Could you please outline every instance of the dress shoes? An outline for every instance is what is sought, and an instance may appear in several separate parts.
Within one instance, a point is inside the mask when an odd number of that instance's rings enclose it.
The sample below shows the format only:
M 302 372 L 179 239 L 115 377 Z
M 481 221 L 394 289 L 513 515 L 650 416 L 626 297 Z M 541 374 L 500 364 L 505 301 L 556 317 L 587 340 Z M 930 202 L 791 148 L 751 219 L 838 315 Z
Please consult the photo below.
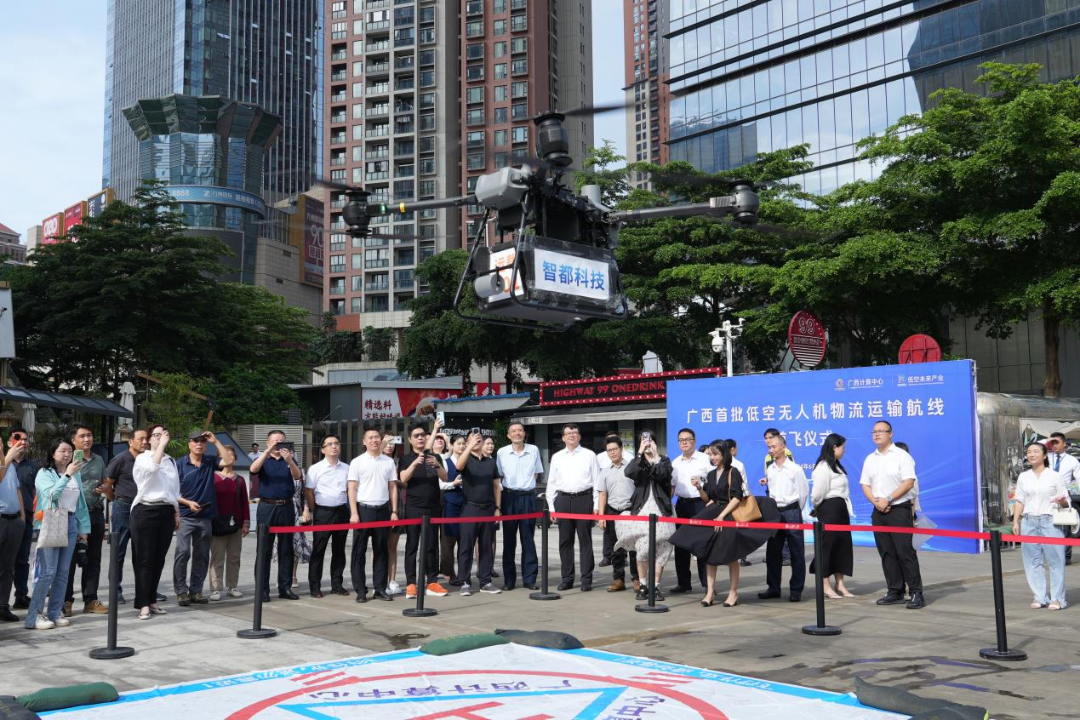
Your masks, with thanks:
M 309 595 L 313 598 L 320 599 L 324 597 L 323 591 L 319 590 L 312 590 Z
M 517 586 L 513 584 L 504 584 L 502 588 L 502 591 L 506 592 L 514 590 Z
M 535 591 L 540 590 L 540 586 L 534 582 L 522 584 L 524 588 Z
M 366 590 L 362 591 L 357 591 L 356 595 L 355 602 L 359 604 L 366 603 L 368 600 Z
M 791 593 L 789 596 L 789 601 L 794 603 L 795 602 L 801 602 L 801 593 Z
M 272 600 L 271 599 L 269 592 L 263 592 L 261 595 L 261 601 L 264 603 L 268 603 Z
M 279 592 L 279 598 L 283 599 L 294 600 L 299 600 L 299 596 L 294 592 L 290 589 L 286 589 L 286 590 Z
M 560 591 L 565 591 L 573 588 L 575 584 L 571 581 L 563 581 L 558 585 L 557 590 Z
M 693 589 L 689 587 L 677 586 L 670 588 L 669 593 L 672 594 L 683 594 L 690 593 Z
M 384 601 L 392 601 L 393 597 L 384 591 L 375 591 L 373 594 L 373 599 L 376 599 Z
M 581 592 L 590 592 L 592 589 L 592 584 L 583 582 L 581 585 Z
M 622 579 L 616 579 L 612 584 L 607 587 L 607 592 L 613 592 L 624 591 L 626 588 L 625 581 Z
M 349 596 L 350 592 L 343 588 L 334 588 L 331 590 L 331 594 L 336 595 L 345 596 Z
M 610 558 L 606 558 L 601 560 L 598 564 L 599 567 L 607 567 L 611 566 L 612 562 Z
M 773 599 L 777 599 L 781 597 L 781 593 L 779 591 L 775 592 L 766 591 L 764 592 L 760 592 L 757 594 L 758 598 L 764 600 Z
M 906 606 L 907 609 L 921 609 L 925 607 L 924 597 L 922 592 L 914 592 Z
M 899 593 L 893 593 L 891 592 L 876 601 L 876 605 L 888 605 L 901 604 L 905 602 L 905 599 L 903 595 Z
M 29 609 L 30 599 L 28 596 L 23 596 L 19 595 L 21 596 L 16 596 L 13 606 L 16 609 Z M 121 603 L 124 601 L 120 601 Z
M 21 619 L 16 615 L 7 607 L 2 607 L 0 610 L 0 621 L 9 622 L 15 622 Z

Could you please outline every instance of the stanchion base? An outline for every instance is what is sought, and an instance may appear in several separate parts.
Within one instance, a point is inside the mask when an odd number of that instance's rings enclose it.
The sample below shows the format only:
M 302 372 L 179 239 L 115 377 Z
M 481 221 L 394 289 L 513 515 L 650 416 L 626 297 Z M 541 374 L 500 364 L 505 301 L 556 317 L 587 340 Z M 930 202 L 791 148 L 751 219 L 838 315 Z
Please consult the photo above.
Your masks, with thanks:
M 402 611 L 403 616 L 410 617 L 430 617 L 438 614 L 438 611 L 432 608 L 407 608 Z
M 802 633 L 813 636 L 831 636 L 840 635 L 842 631 L 839 627 L 833 626 L 826 626 L 820 627 L 816 625 L 810 625 L 802 627 Z
M 979 656 L 985 659 L 1008 661 L 1023 661 L 1028 659 L 1027 653 L 1019 650 L 1011 649 L 1000 651 L 995 648 L 984 648 L 979 651 Z
M 245 629 L 237 632 L 237 637 L 243 639 L 262 639 L 274 637 L 277 635 L 277 630 L 270 628 L 263 628 L 259 629 Z
M 647 604 L 639 604 L 635 606 L 635 612 L 648 613 L 664 613 L 669 611 L 669 609 L 666 605 L 658 604 L 651 606 Z
M 534 592 L 529 594 L 529 598 L 533 600 L 539 600 L 544 601 L 557 600 L 561 598 L 561 594 L 550 592 L 546 593 L 542 592 Z
M 113 648 L 97 648 L 93 649 L 89 652 L 89 656 L 93 659 L 101 659 L 106 660 L 126 658 L 135 655 L 135 648 L 127 647 L 117 647 Z

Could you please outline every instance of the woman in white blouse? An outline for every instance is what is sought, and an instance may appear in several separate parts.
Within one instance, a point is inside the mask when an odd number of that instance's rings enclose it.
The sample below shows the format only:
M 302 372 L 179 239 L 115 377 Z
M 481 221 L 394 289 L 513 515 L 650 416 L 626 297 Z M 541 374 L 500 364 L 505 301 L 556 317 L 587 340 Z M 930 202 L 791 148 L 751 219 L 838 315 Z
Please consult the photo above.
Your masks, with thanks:
M 1040 443 L 1034 442 L 1027 446 L 1026 457 L 1031 469 L 1019 474 L 1016 485 L 1013 525 L 1013 534 L 1063 538 L 1063 529 L 1052 523 L 1052 510 L 1067 505 L 1069 496 L 1061 476 L 1047 466 L 1047 449 Z M 1036 609 L 1047 607 L 1052 610 L 1064 609 L 1067 604 L 1065 598 L 1064 547 L 1059 545 L 1044 545 L 1032 543 L 1022 543 L 1021 550 L 1026 577 L 1034 597 L 1030 607 Z M 1050 592 L 1048 596 L 1046 584 L 1046 565 L 1050 570 Z
M 151 426 L 149 433 L 150 450 L 142 453 L 136 460 L 132 471 L 138 492 L 132 503 L 130 518 L 130 530 L 135 559 L 135 594 L 134 607 L 140 611 L 139 619 L 146 620 L 153 614 L 165 614 L 165 610 L 158 607 L 156 593 L 174 531 L 179 529 L 180 519 L 178 506 L 179 488 L 179 477 L 174 459 L 164 453 L 171 439 L 168 432 L 162 425 Z
M 830 433 L 825 440 L 812 475 L 811 499 L 815 517 L 824 524 L 848 525 L 853 514 L 851 504 L 847 474 L 840 461 L 844 454 L 846 439 L 838 434 Z M 828 598 L 855 597 L 844 585 L 844 577 L 853 575 L 853 551 L 851 533 L 846 531 L 830 531 L 822 533 L 822 570 L 825 581 L 824 593 Z M 819 558 L 815 557 L 810 566 L 810 573 L 814 572 Z M 835 581 L 835 590 L 829 581 L 830 575 Z

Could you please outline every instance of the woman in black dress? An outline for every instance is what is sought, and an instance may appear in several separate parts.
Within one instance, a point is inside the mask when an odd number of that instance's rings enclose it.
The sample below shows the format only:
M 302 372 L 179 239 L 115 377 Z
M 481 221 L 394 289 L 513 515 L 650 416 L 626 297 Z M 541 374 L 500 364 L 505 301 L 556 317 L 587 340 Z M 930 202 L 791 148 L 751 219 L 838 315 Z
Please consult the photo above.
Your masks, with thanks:
M 713 606 L 715 598 L 715 580 L 718 567 L 724 565 L 728 566 L 730 582 L 729 594 L 722 605 L 732 607 L 738 604 L 739 560 L 762 546 L 776 531 L 765 529 L 708 527 L 681 525 L 671 538 L 673 545 L 687 550 L 707 563 L 707 593 L 701 601 L 703 607 Z M 715 440 L 706 451 L 714 468 L 699 487 L 700 496 L 708 505 L 694 519 L 717 520 L 728 520 L 741 499 L 749 495 L 749 490 L 740 472 L 731 466 L 730 448 L 723 440 Z M 758 497 L 757 501 L 762 514 L 760 522 L 783 522 L 775 504 L 769 497 Z
M 824 442 L 816 465 L 812 473 L 812 486 L 811 499 L 815 517 L 824 524 L 850 525 L 852 513 L 848 477 L 840 461 L 844 453 L 846 439 L 838 434 L 830 433 Z M 828 598 L 855 597 L 844 585 L 844 577 L 853 575 L 853 546 L 850 532 L 830 531 L 823 534 L 821 545 L 822 549 L 823 575 L 826 579 L 824 593 Z M 810 572 L 815 573 L 817 557 L 810 564 Z M 835 581 L 835 590 L 829 582 L 830 575 Z

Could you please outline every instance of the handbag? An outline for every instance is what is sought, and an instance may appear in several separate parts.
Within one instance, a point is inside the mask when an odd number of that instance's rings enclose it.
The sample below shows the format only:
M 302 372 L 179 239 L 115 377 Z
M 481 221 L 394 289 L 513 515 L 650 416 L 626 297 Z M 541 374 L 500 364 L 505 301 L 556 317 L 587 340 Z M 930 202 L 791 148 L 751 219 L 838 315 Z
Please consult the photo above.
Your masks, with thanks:
M 54 505 L 41 511 L 41 521 L 37 543 L 38 548 L 60 548 L 67 547 L 69 541 L 68 526 L 68 519 L 69 511 L 59 507 L 55 500 Z
M 1073 529 L 1080 525 L 1080 513 L 1073 507 L 1068 507 L 1064 508 L 1057 508 L 1052 511 L 1052 523 L 1056 526 L 1067 526 L 1066 534 L 1068 534 L 1070 529 Z
M 731 518 L 738 522 L 752 522 L 760 519 L 762 515 L 754 495 L 751 493 L 741 499 L 730 514 Z M 728 500 L 731 501 L 731 489 L 734 472 L 729 468 L 728 473 L 729 495 Z
M 222 516 L 222 515 L 212 518 L 212 536 L 225 536 L 235 534 L 240 528 L 236 521 L 235 510 L 234 513 Z M 237 484 L 236 503 L 238 506 L 242 501 L 240 490 L 243 479 L 238 475 L 236 479 Z

